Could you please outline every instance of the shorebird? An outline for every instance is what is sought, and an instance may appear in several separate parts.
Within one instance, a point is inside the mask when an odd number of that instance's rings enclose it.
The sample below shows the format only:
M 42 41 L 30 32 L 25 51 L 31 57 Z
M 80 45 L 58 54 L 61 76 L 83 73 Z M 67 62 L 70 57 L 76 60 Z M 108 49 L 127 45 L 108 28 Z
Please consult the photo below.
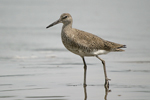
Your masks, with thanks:
M 93 34 L 80 30 L 73 28 L 72 27 L 73 20 L 71 15 L 68 13 L 63 13 L 58 20 L 54 22 L 45 28 L 48 28 L 60 23 L 63 23 L 63 25 L 61 33 L 61 38 L 63 43 L 66 48 L 67 49 L 73 53 L 78 55 L 82 58 L 84 66 L 84 81 L 83 86 L 86 86 L 86 74 L 87 66 L 84 57 L 89 56 L 94 56 L 98 58 L 102 62 L 103 66 L 105 79 L 105 83 L 104 86 L 108 88 L 109 88 L 109 80 L 111 79 L 108 79 L 106 71 L 105 61 L 98 56 L 99 55 L 106 54 L 113 51 L 125 51 L 119 48 L 124 48 L 127 46 L 125 45 L 124 45 L 108 41 L 101 38 Z

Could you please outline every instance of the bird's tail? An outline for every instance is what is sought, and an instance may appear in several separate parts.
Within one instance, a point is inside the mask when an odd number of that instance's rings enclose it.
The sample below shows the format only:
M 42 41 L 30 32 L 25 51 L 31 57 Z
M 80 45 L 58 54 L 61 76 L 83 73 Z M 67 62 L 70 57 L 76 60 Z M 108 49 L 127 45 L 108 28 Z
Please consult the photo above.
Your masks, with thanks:
M 124 50 L 119 48 L 126 48 L 126 45 L 122 45 L 118 47 L 113 51 L 126 51 Z

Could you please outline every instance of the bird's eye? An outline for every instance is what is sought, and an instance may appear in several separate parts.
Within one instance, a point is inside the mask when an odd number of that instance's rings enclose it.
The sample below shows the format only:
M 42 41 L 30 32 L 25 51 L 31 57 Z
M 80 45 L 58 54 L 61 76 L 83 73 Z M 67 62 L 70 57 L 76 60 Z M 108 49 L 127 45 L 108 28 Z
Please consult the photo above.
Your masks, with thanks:
M 65 17 L 62 18 L 65 19 L 69 16 L 65 16 Z

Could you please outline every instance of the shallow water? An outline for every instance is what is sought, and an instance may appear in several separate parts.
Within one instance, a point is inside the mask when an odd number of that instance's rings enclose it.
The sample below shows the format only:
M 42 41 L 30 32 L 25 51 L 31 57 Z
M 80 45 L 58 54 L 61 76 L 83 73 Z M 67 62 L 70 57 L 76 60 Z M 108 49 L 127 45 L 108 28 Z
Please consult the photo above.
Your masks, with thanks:
M 63 1 L 37 0 L 24 0 L 20 1 L 16 0 L 11 1 L 5 0 L 0 0 L 0 5 L 0 46 L 0 100 L 85 100 L 85 94 L 87 94 L 87 100 L 150 100 L 150 77 L 150 54 L 149 52 L 150 48 L 148 44 L 150 41 L 149 36 L 150 38 L 150 21 L 149 17 L 150 17 L 149 7 L 150 1 L 131 0 L 117 1 L 118 0 L 110 1 L 99 0 L 89 1 L 71 1 L 67 0 Z M 103 68 L 101 63 L 97 58 L 91 57 L 85 58 L 88 66 L 87 75 L 87 87 L 83 89 L 83 66 L 82 59 L 66 50 L 61 42 L 60 35 L 62 24 L 53 27 L 47 30 L 46 26 L 58 19 L 60 15 L 65 12 L 69 12 L 73 16 L 74 22 L 73 27 L 90 32 L 108 40 L 128 45 L 125 52 L 111 53 L 99 56 L 106 61 L 108 78 L 110 78 L 110 88 L 111 92 L 106 93 L 103 85 L 104 81 Z

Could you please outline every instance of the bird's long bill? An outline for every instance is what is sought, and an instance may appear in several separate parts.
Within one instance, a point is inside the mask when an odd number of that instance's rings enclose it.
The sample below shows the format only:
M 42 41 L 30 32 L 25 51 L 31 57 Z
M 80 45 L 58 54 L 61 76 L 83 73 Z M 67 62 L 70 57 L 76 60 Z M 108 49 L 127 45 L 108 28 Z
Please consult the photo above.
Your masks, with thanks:
M 61 22 L 60 19 L 54 22 L 45 28 L 47 28 L 51 27 Z

